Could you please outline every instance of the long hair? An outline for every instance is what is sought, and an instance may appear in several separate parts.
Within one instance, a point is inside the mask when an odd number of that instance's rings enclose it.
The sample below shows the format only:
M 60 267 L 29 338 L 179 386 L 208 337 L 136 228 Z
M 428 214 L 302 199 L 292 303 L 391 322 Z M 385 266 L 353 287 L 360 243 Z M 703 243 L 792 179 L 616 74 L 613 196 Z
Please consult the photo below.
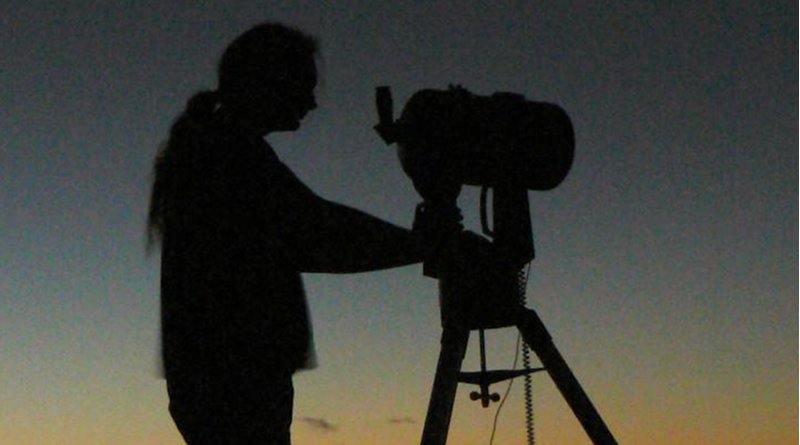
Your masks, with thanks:
M 265 23 L 256 26 L 239 36 L 227 47 L 218 65 L 218 89 L 210 91 L 201 91 L 192 96 L 187 102 L 185 109 L 174 122 L 170 130 L 168 140 L 163 144 L 155 158 L 153 173 L 153 179 L 147 223 L 147 243 L 148 251 L 163 238 L 167 224 L 166 215 L 173 204 L 170 194 L 174 181 L 182 176 L 179 171 L 187 165 L 185 161 L 191 150 L 203 141 L 204 134 L 213 123 L 215 110 L 226 101 L 235 102 L 237 97 L 249 96 L 261 90 L 266 85 L 290 74 L 299 62 L 316 55 L 318 51 L 317 41 L 311 36 L 293 28 L 277 23 Z

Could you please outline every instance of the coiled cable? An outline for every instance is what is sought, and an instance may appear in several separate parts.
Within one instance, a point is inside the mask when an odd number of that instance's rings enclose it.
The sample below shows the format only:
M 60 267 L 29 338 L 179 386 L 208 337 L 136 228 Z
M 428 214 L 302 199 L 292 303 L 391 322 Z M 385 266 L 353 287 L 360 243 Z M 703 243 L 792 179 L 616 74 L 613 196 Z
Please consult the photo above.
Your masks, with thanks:
M 524 374 L 524 392 L 525 414 L 527 445 L 535 445 L 534 410 L 532 396 L 532 378 L 531 374 Z M 526 291 L 528 278 L 529 276 L 531 263 L 528 263 L 527 269 L 520 270 L 518 277 L 518 288 L 520 299 L 520 303 L 523 308 L 526 306 Z M 530 370 L 530 348 L 527 343 L 523 342 L 522 349 L 523 366 L 525 370 Z

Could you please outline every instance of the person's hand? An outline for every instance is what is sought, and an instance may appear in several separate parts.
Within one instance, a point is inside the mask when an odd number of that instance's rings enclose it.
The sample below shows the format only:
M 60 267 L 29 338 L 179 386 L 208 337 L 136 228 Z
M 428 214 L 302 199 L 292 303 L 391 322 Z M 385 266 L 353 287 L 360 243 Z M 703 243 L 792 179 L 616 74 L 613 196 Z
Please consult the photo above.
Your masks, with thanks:
M 438 205 L 425 202 L 417 206 L 412 229 L 416 233 L 422 238 L 424 243 L 430 247 L 447 242 L 454 236 L 461 232 L 463 229 L 461 222 L 463 218 L 458 207 L 452 204 L 442 204 Z
M 424 275 L 436 278 L 443 259 L 449 256 L 454 241 L 463 230 L 461 212 L 455 204 L 432 204 L 426 201 L 417 206 L 412 230 L 418 237 L 423 249 Z

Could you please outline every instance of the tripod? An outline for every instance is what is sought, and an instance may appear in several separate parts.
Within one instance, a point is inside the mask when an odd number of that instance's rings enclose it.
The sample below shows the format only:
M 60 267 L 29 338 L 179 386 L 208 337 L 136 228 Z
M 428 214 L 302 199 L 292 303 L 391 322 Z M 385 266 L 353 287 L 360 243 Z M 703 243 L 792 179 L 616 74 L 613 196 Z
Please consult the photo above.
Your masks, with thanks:
M 443 327 L 440 353 L 421 442 L 422 445 L 445 445 L 458 382 L 481 384 L 482 396 L 488 392 L 488 384 L 523 375 L 538 370 L 504 371 L 482 371 L 486 375 L 480 376 L 460 372 L 470 333 L 470 329 L 464 326 L 452 325 Z M 592 441 L 596 445 L 616 445 L 617 443 L 597 411 L 555 346 L 547 330 L 535 311 L 529 309 L 520 311 L 517 326 L 524 340 L 535 352 Z
M 526 190 L 510 188 L 495 190 L 493 215 L 495 226 L 493 232 L 487 230 L 485 219 L 486 192 L 482 193 L 482 218 L 485 232 L 492 232 L 494 249 L 505 258 L 489 258 L 479 252 L 464 251 L 454 253 L 460 255 L 477 256 L 477 266 L 469 269 L 444 261 L 425 274 L 439 278 L 440 308 L 443 328 L 440 353 L 421 441 L 421 445 L 446 445 L 447 437 L 458 383 L 479 384 L 480 392 L 472 393 L 473 400 L 480 399 L 485 408 L 491 400 L 497 401 L 498 396 L 489 394 L 488 385 L 542 370 L 546 370 L 590 438 L 595 445 L 617 445 L 616 441 L 554 344 L 550 335 L 536 312 L 523 306 L 518 299 L 519 292 L 517 277 L 520 261 L 525 263 L 534 257 Z M 537 355 L 544 368 L 512 371 L 487 371 L 485 365 L 483 329 L 516 326 L 525 342 Z M 470 334 L 474 330 L 480 330 L 481 352 L 481 372 L 463 373 L 461 369 Z

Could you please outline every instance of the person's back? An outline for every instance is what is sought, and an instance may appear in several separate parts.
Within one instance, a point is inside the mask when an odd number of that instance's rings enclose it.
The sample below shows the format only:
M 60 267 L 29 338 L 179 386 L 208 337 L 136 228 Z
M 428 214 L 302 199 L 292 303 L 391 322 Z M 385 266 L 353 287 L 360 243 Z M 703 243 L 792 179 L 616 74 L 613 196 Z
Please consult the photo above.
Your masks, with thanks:
M 229 128 L 222 128 L 193 150 L 184 178 L 177 180 L 173 191 L 176 207 L 164 235 L 162 309 L 166 372 L 168 376 L 184 374 L 180 366 L 200 367 L 209 370 L 225 361 L 269 364 L 275 368 L 280 361 L 287 368 L 297 368 L 303 365 L 308 345 L 308 322 L 298 266 L 292 263 L 287 233 L 295 228 L 288 226 L 285 220 L 298 205 L 287 205 L 287 200 L 310 201 L 315 198 L 293 179 L 262 141 L 245 137 Z

